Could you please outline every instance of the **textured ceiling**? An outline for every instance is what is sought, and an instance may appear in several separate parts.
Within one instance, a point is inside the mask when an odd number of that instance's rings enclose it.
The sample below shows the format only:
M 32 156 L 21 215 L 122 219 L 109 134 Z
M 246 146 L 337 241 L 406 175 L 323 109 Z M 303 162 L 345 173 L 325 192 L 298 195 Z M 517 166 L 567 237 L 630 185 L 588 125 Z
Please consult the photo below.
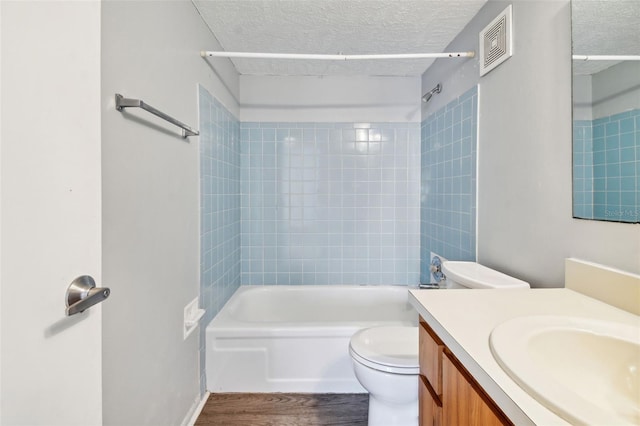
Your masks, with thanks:
M 572 27 L 573 53 L 581 55 L 640 55 L 640 0 L 604 0 L 600 1 L 588 0 L 572 0 Z M 613 65 L 618 62 L 602 61 L 574 61 L 574 73 L 579 74 L 594 74 Z
M 347 54 L 442 53 L 446 47 L 483 6 L 486 0 L 314 0 L 192 0 L 224 50 L 231 51 L 281 53 Z M 240 74 L 265 75 L 350 75 L 419 76 L 427 69 L 433 60 L 322 61 L 242 59 L 235 58 L 231 59 Z M 202 46 L 201 50 L 214 50 L 210 47 Z

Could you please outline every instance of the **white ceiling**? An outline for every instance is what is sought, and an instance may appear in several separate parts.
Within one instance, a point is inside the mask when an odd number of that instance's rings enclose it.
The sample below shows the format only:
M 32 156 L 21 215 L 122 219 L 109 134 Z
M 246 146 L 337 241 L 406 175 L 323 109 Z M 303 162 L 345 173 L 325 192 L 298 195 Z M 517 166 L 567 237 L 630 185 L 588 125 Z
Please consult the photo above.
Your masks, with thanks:
M 224 50 L 229 51 L 278 53 L 351 54 L 442 53 L 447 46 L 485 4 L 485 0 L 233 0 L 192 0 Z M 261 75 L 362 75 L 385 76 L 420 76 L 434 60 L 321 61 L 242 59 L 235 58 L 231 60 L 240 74 Z M 216 50 L 209 46 L 202 46 L 200 50 Z
M 603 0 L 599 1 L 589 0 L 572 0 L 572 32 L 573 54 L 586 55 L 640 55 L 640 0 Z M 591 75 L 611 66 L 619 62 L 603 61 L 574 61 L 574 73 Z

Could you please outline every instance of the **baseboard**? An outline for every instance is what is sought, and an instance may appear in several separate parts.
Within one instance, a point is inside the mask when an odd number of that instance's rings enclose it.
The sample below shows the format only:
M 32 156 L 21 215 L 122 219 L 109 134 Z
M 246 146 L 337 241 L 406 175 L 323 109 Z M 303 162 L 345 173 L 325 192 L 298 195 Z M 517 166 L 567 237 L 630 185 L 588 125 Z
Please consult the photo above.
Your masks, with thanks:
M 209 398 L 210 392 L 205 392 L 205 393 L 200 400 L 196 399 L 193 406 L 192 406 L 187 415 L 181 424 L 181 426 L 194 426 L 199 416 L 202 411 L 207 400 Z

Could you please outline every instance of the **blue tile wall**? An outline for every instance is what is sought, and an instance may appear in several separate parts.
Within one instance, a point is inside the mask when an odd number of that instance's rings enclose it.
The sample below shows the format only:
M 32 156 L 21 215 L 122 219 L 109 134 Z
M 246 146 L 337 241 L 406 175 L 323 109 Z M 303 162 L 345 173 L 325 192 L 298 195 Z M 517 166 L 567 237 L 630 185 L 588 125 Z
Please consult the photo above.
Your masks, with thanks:
M 241 230 L 240 203 L 240 164 L 239 121 L 201 85 L 199 89 L 200 167 L 201 219 L 201 268 L 200 299 L 201 307 L 206 309 L 206 316 L 201 320 L 200 335 L 200 355 L 201 393 L 205 392 L 205 338 L 204 333 L 205 327 L 240 285 L 240 234 Z
M 573 215 L 579 217 L 589 219 L 593 219 L 593 159 L 592 136 L 592 120 L 574 120 L 573 125 L 573 136 L 574 140 L 573 147 Z
M 636 222 L 640 220 L 640 212 L 637 206 L 640 201 L 640 122 L 640 108 L 622 113 L 600 118 L 590 121 L 574 121 L 573 173 L 574 195 L 574 217 L 627 222 Z
M 477 130 L 477 88 L 476 86 L 429 116 L 421 124 L 421 170 L 422 178 L 420 202 L 421 206 L 421 231 L 420 235 L 421 281 L 430 282 L 429 264 L 431 251 L 451 260 L 476 260 L 476 176 Z
M 417 284 L 419 279 L 419 123 L 287 123 L 243 122 L 240 129 L 241 152 L 241 215 L 242 221 L 241 250 L 241 281 L 243 285 L 282 284 L 391 284 L 398 285 Z

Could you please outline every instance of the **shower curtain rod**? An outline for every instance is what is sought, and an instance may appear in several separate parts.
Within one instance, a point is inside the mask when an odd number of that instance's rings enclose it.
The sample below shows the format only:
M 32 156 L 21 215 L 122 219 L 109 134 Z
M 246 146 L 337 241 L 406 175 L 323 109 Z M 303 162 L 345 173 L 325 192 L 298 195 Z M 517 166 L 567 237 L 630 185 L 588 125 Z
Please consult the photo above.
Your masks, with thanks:
M 575 60 L 592 61 L 590 60 L 599 61 L 640 61 L 640 55 L 574 55 L 571 57 Z
M 366 54 L 362 55 L 326 54 L 303 54 L 281 53 L 266 53 L 244 52 L 208 51 L 201 51 L 201 57 L 221 57 L 236 58 L 259 59 L 296 59 L 319 60 L 345 61 L 350 60 L 367 60 L 390 59 L 419 59 L 442 58 L 475 57 L 475 51 L 461 52 L 435 53 L 399 54 Z

